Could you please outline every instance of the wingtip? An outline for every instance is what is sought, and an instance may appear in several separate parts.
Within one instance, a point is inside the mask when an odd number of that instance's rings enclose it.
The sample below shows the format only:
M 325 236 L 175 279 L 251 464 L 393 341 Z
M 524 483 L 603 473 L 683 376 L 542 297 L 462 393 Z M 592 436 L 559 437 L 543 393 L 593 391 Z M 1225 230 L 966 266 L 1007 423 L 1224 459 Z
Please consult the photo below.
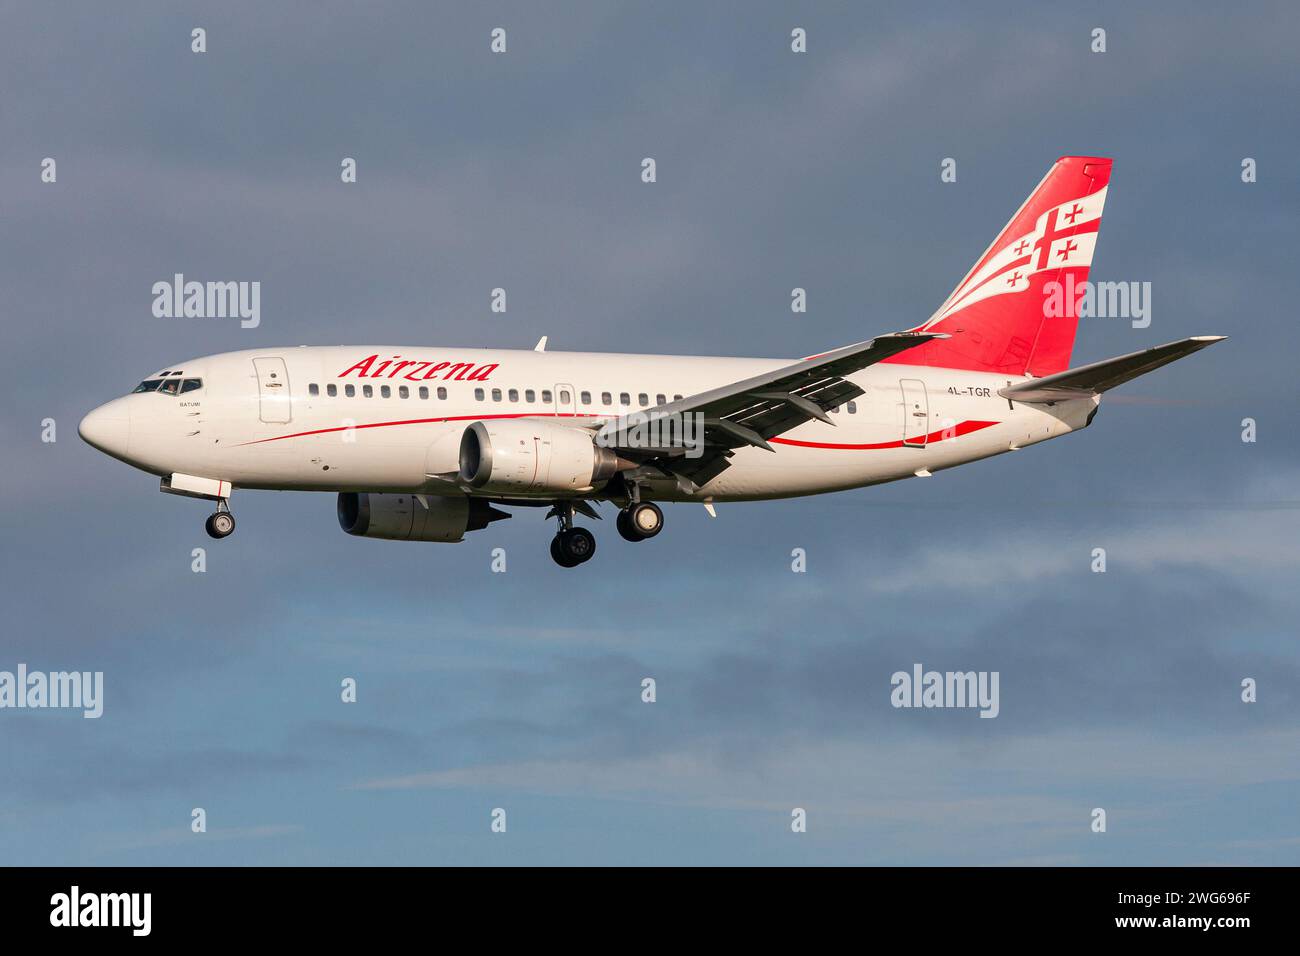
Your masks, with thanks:
M 1227 339 L 1229 337 L 1225 335 L 1203 335 L 1199 336 L 1192 336 L 1191 341 L 1204 342 L 1207 344 L 1213 344 Z

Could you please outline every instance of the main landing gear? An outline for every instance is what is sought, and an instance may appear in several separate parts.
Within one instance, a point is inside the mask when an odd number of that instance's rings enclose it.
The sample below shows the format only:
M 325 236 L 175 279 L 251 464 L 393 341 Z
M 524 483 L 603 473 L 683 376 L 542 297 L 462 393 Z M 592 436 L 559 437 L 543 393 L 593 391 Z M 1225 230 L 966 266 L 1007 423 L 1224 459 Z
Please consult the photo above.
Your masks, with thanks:
M 562 567 L 571 568 L 590 560 L 596 550 L 596 540 L 593 534 L 585 528 L 574 526 L 573 521 L 574 506 L 569 502 L 556 503 L 549 516 L 556 516 L 559 520 L 559 528 L 550 545 L 550 552 L 554 561 Z
M 574 527 L 559 532 L 552 540 L 550 547 L 551 557 L 562 567 L 570 568 L 586 562 L 594 555 L 596 544 L 595 536 L 583 527 Z
M 571 568 L 590 560 L 595 553 L 596 543 L 594 535 L 587 529 L 573 525 L 574 504 L 570 502 L 558 502 L 547 516 L 559 518 L 559 528 L 550 545 L 552 559 L 562 567 Z M 653 503 L 634 500 L 619 512 L 616 523 L 618 532 L 625 540 L 636 542 L 654 537 L 663 529 L 664 519 L 661 509 Z M 589 506 L 580 503 L 579 507 L 588 515 L 596 516 Z
M 217 510 L 205 520 L 205 529 L 208 535 L 215 539 L 222 539 L 232 534 L 235 528 L 235 520 L 229 508 L 227 499 L 218 499 Z

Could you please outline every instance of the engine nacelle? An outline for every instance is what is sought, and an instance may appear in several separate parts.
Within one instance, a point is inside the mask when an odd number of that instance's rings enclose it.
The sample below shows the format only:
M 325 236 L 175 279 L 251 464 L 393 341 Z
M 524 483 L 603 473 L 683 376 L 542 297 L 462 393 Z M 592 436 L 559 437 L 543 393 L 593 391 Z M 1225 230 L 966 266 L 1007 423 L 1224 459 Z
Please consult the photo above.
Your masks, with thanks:
M 461 481 L 476 489 L 503 494 L 576 493 L 590 490 L 598 483 L 613 477 L 618 471 L 636 466 L 608 449 L 596 445 L 590 432 L 537 420 L 519 419 L 474 422 L 462 434 L 459 456 L 459 474 Z
M 446 497 L 344 492 L 338 494 L 337 511 L 340 528 L 352 535 L 395 540 L 459 542 L 468 531 L 480 530 L 493 521 L 511 517 L 508 513 L 492 508 L 487 502 L 462 495 Z

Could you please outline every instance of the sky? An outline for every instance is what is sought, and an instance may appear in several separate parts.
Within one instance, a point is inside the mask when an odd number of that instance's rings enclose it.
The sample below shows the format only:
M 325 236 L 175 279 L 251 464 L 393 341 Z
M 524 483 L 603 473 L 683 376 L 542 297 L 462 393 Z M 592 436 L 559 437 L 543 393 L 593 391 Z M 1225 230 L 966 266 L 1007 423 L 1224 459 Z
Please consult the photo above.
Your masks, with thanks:
M 1300 860 L 1299 452 L 1280 415 L 1296 409 L 1298 9 L 1290 3 L 1041 5 L 763 3 L 643 4 L 0 3 L 0 278 L 3 349 L 0 669 L 103 671 L 105 712 L 0 709 L 0 863 L 109 865 L 1297 864 Z M 668 507 L 666 530 L 650 543 L 622 542 L 606 505 L 595 561 L 569 572 L 549 560 L 550 524 L 526 509 L 455 546 L 355 539 L 338 530 L 332 494 L 235 492 L 238 532 L 218 543 L 203 535 L 206 503 L 158 494 L 156 480 L 95 452 L 75 435 L 80 416 L 176 360 L 235 349 L 358 342 L 418 345 L 589 350 L 796 357 L 916 325 L 932 313 L 1058 155 L 1110 155 L 1115 163 L 1092 279 L 1152 283 L 1152 323 L 1083 319 L 1075 365 L 1202 333 L 1229 341 L 1114 391 L 1086 432 L 917 481 L 784 502 Z M 914 666 L 999 672 L 1000 714 L 891 707 L 891 674 Z M 261 282 L 261 322 L 155 318 L 151 286 L 174 275 Z M 791 288 L 807 288 L 808 312 L 790 312 Z M 342 158 L 357 159 L 357 183 L 340 182 Z M 508 312 L 489 310 L 495 287 L 508 289 Z M 807 53 L 790 51 L 793 28 L 807 30 Z M 657 182 L 641 182 L 642 158 L 656 159 Z M 193 28 L 206 29 L 207 52 L 191 52 Z M 506 30 L 507 52 L 488 49 L 495 27 Z

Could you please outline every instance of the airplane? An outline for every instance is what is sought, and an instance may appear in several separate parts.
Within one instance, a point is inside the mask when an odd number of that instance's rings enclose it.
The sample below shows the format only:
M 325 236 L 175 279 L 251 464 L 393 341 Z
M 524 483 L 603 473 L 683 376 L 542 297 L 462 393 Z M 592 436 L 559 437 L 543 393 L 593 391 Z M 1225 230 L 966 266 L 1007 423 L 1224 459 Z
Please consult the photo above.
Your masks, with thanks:
M 1105 391 L 1224 339 L 1196 336 L 1070 369 L 1078 316 L 1048 314 L 1054 282 L 1082 290 L 1091 265 L 1111 173 L 1112 159 L 1067 155 L 1057 161 L 933 316 L 919 326 L 797 360 L 547 351 L 545 336 L 533 351 L 361 346 L 260 348 L 176 362 L 144 378 L 132 392 L 93 409 L 80 423 L 79 435 L 94 448 L 160 478 L 160 491 L 216 502 L 205 528 L 213 538 L 226 538 L 236 526 L 229 504 L 234 488 L 336 492 L 338 523 L 351 536 L 450 543 L 511 515 L 501 507 L 547 507 L 558 523 L 550 554 L 561 567 L 577 567 L 593 557 L 597 540 L 575 517 L 598 517 L 597 502 L 617 505 L 617 532 L 629 542 L 655 538 L 665 524 L 660 502 L 718 503 L 808 496 L 923 476 L 1079 431 L 1092 423 Z

